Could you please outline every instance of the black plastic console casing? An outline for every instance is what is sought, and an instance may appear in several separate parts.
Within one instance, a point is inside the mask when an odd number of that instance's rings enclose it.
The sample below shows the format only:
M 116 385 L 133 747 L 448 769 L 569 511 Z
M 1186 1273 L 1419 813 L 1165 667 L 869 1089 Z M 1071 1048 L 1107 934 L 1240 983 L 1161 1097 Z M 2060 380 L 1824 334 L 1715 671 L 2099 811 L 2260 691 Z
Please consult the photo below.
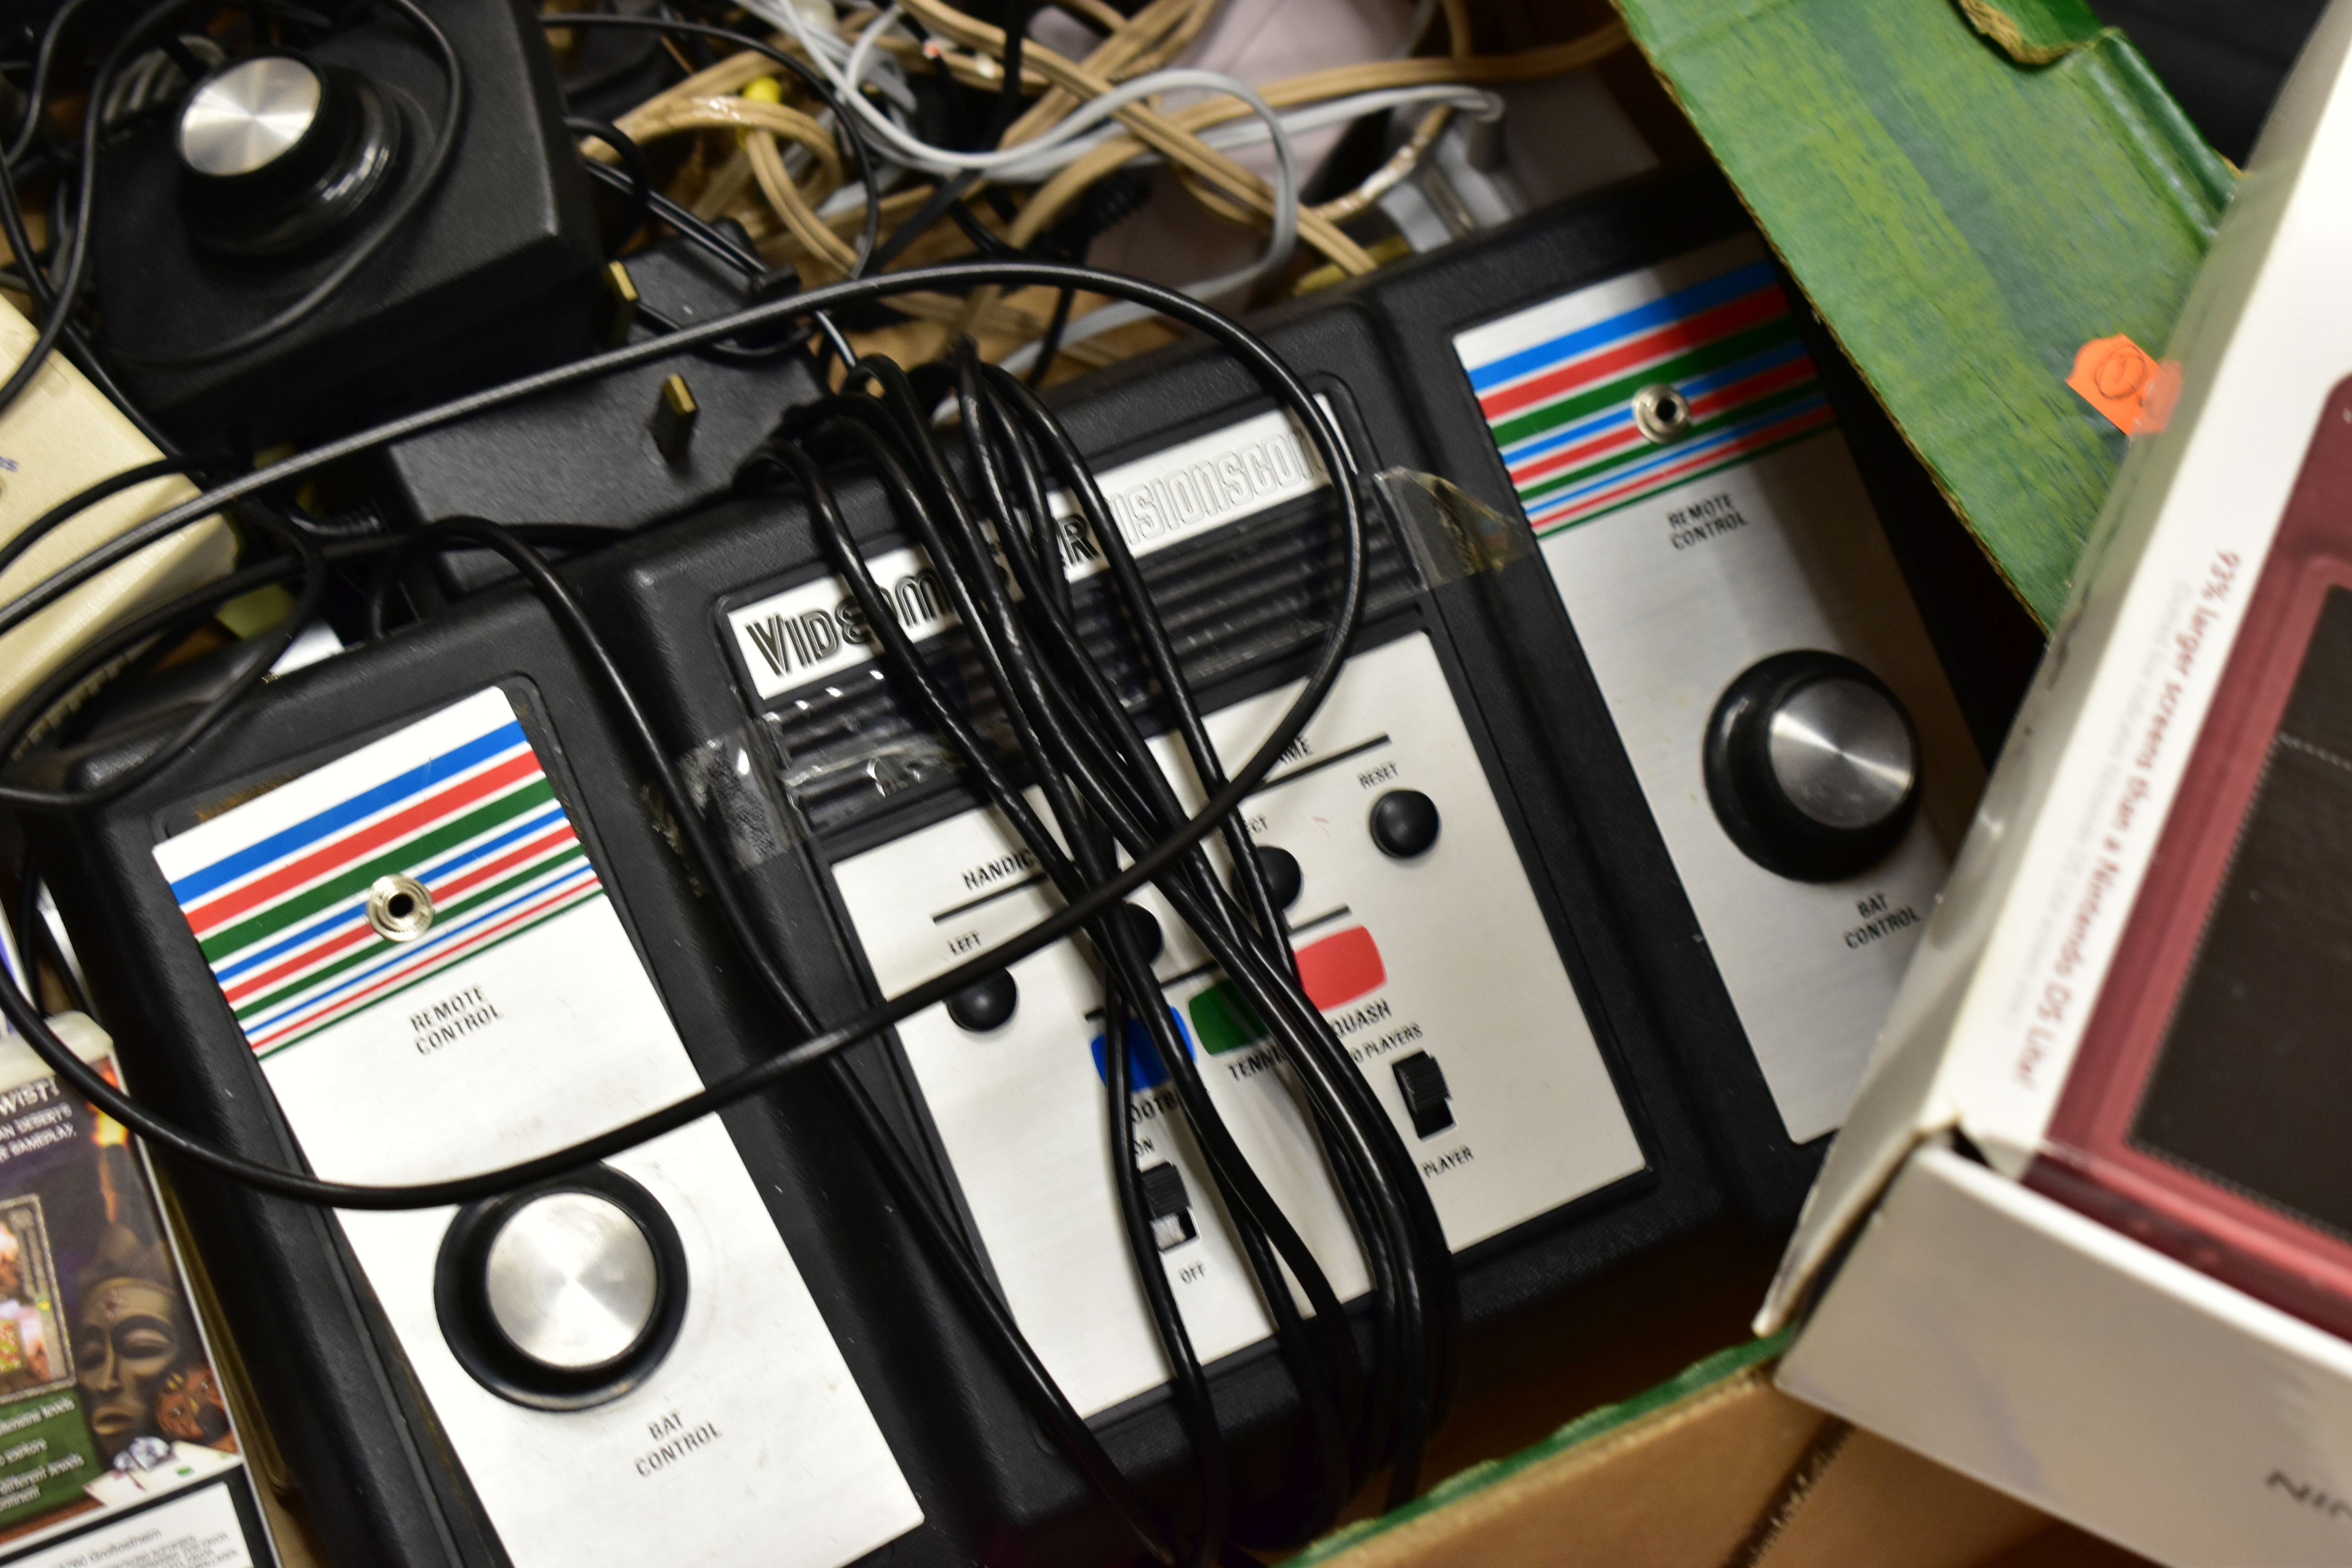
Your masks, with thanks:
M 1560 600 L 1547 574 L 1504 585 L 1494 616 L 1519 666 L 1544 675 L 1517 684 L 1557 788 L 1597 845 L 1609 897 L 1714 1152 L 1749 1221 L 1769 1232 L 1792 1223 L 1832 1140 L 1791 1142 Z M 1526 528 L 1511 480 L 1454 345 L 1455 335 L 1522 309 L 1753 229 L 1734 195 L 1712 174 L 1652 181 L 1537 214 L 1488 236 L 1382 271 L 1352 287 L 1354 301 L 1378 322 L 1438 470 Z M 2014 600 L 1959 626 L 1945 610 L 1957 602 L 2000 606 L 1982 560 L 1826 334 L 1801 303 L 1793 313 L 1856 451 L 1864 479 L 1980 742 L 1998 735 L 2031 668 L 2032 630 L 2019 627 Z
M 207 253 L 183 220 L 175 115 L 167 114 L 101 150 L 93 215 L 94 261 L 108 358 L 128 395 L 171 433 L 193 447 L 269 444 L 342 429 L 499 378 L 575 357 L 593 348 L 601 250 L 588 187 L 570 140 L 543 32 L 524 0 L 418 0 L 449 38 L 464 67 L 467 103 L 458 145 L 437 189 L 327 304 L 278 335 L 227 358 L 190 366 L 158 363 L 238 337 L 309 291 L 420 176 L 448 89 L 437 55 L 406 21 L 385 10 L 338 28 L 303 52 L 320 67 L 342 67 L 370 80 L 396 103 L 404 121 L 404 150 L 388 188 L 365 211 L 316 246 L 278 260 L 239 260 Z
M 741 1068 L 782 1040 L 641 792 L 645 771 L 623 746 L 550 619 L 519 585 L 507 585 L 386 640 L 275 679 L 155 783 L 66 826 L 36 824 L 33 837 L 133 1092 L 175 1120 L 255 1159 L 299 1163 L 299 1149 L 152 856 L 154 844 L 207 814 L 494 684 L 507 690 L 696 1067 L 708 1080 Z M 333 1561 L 354 1568 L 496 1567 L 506 1561 L 331 1214 L 167 1166 L 270 1426 Z M 869 1563 L 933 1568 L 972 1561 L 997 1512 L 1035 1506 L 1029 1499 L 991 1499 L 964 1483 L 973 1434 L 1034 1453 L 1040 1440 L 944 1296 L 853 1133 L 836 1089 L 819 1070 L 723 1114 L 727 1127 L 924 1510 L 925 1525 L 869 1556 Z M 142 742 L 121 737 L 68 759 L 63 776 L 80 785 L 106 776 Z M 1066 1510 L 1078 1483 L 1049 1475 L 1045 1483 Z M 485 1167 L 508 1156 L 485 1147 Z
M 1533 730 L 1495 607 L 1500 602 L 1558 600 L 1532 549 L 1503 569 L 1428 587 L 1420 584 L 1385 512 L 1367 506 L 1374 538 L 1363 648 L 1416 630 L 1428 632 L 1517 845 L 1520 866 L 1537 894 L 1643 1146 L 1649 1169 L 1459 1254 L 1466 1352 L 1505 1322 L 1558 1302 L 1618 1266 L 1714 1220 L 1724 1209 L 1718 1183 L 1610 901 L 1594 830 L 1559 788 L 1554 747 Z M 566 568 L 676 753 L 741 745 L 786 774 L 835 776 L 814 763 L 885 753 L 921 731 L 906 710 L 862 668 L 832 672 L 815 686 L 760 700 L 731 648 L 727 610 L 831 574 L 802 502 L 788 493 L 739 499 Z M 1209 711 L 1297 678 L 1332 597 L 1339 558 L 1331 507 L 1318 495 L 1145 556 L 1141 567 Z M 803 837 L 743 875 L 741 884 L 802 988 L 835 1016 L 876 992 L 829 868 L 835 862 L 973 807 L 978 799 L 951 773 L 880 794 L 863 784 L 810 784 L 794 796 Z M 1222 355 L 1199 350 L 1165 353 L 1071 384 L 1053 402 L 1097 472 L 1274 407 L 1249 374 Z M 1344 297 L 1265 323 L 1275 348 L 1331 409 L 1365 473 L 1392 467 L 1448 471 L 1423 437 L 1412 384 L 1391 367 L 1377 314 Z M 1270 1342 L 1236 1352 L 1211 1369 L 1220 1418 L 1244 1451 L 1243 1485 L 1262 1500 L 1282 1476 L 1299 1405 Z M 1163 1389 L 1101 1413 L 1092 1423 L 1124 1469 L 1173 1498 L 1191 1474 L 1181 1428 Z M 839 489 L 844 512 L 869 558 L 908 544 L 874 483 L 851 477 Z M 1059 1460 L 996 1442 L 983 1449 L 994 1492 L 1039 1496 Z M 960 632 L 923 646 L 941 671 L 968 666 Z M 1015 1538 L 1038 1540 L 1061 1527 L 1045 1511 L 1005 1520 Z M 961 673 L 949 680 L 984 710 L 994 703 Z M 1077 589 L 1082 625 L 1098 598 L 1099 578 Z M 1136 687 L 1137 708 L 1147 728 L 1161 727 Z M 901 1075 L 917 1117 L 923 1115 L 909 1068 Z M 1591 742 L 1614 751 L 1604 715 Z M 954 1174 L 940 1153 L 940 1177 L 952 1200 Z

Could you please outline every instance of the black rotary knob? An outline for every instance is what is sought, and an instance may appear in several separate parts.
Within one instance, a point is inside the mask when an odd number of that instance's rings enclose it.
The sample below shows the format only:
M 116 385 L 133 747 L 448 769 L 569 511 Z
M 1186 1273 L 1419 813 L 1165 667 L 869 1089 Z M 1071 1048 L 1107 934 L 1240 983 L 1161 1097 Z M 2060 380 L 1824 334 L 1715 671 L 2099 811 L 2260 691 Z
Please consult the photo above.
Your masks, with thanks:
M 1710 800 L 1727 833 L 1748 857 L 1780 875 L 1801 880 L 1830 881 L 1858 874 L 1885 858 L 1903 838 L 1916 807 L 1922 762 L 1916 731 L 1901 700 L 1881 679 L 1855 661 L 1827 652 L 1802 650 L 1774 655 L 1752 667 L 1727 688 L 1710 718 L 1704 746 L 1704 767 Z
M 574 1176 L 461 1209 L 446 1234 L 436 1268 L 436 1308 L 451 1351 L 479 1382 L 515 1403 L 548 1409 L 576 1409 L 605 1402 L 639 1384 L 670 1349 L 683 1319 L 687 1280 L 682 1243 L 663 1208 L 642 1185 L 610 1167 L 600 1166 Z
M 1303 870 L 1296 857 L 1286 850 L 1273 846 L 1257 846 L 1254 851 L 1270 899 L 1276 910 L 1286 910 L 1296 903 L 1303 889 Z
M 1013 1017 L 1018 1004 L 1018 985 L 1007 970 L 998 969 L 950 995 L 945 1006 L 951 1020 L 967 1032 L 983 1033 L 1001 1027 Z
M 1386 792 L 1376 800 L 1370 814 L 1370 828 L 1373 840 L 1382 852 L 1395 858 L 1412 858 L 1428 851 L 1439 836 L 1441 818 L 1436 804 L 1425 794 L 1416 790 L 1402 789 Z
M 177 132 L 184 213 L 191 232 L 205 247 L 227 255 L 258 258 L 298 250 L 345 226 L 390 185 L 402 144 L 402 116 L 382 90 L 362 77 L 340 68 L 320 68 L 295 54 L 271 52 L 239 61 L 199 81 L 182 107 Z

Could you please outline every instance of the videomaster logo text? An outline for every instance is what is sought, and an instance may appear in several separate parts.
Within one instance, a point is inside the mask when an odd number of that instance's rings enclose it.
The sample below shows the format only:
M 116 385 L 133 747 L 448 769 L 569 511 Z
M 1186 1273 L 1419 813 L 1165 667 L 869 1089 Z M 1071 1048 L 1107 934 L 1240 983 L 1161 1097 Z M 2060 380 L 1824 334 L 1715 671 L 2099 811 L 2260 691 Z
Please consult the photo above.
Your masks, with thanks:
M 1097 475 L 1115 522 L 1134 555 L 1141 556 L 1311 492 L 1327 483 L 1320 464 L 1288 414 L 1274 410 Z M 728 620 L 759 698 L 770 697 L 866 660 L 872 633 L 845 584 L 830 575 L 729 612 Z M 868 568 L 908 637 L 919 642 L 950 628 L 956 620 L 936 573 L 920 551 L 903 549 L 868 559 Z M 1103 569 L 1102 551 L 1067 495 L 1057 492 L 1050 502 L 1062 525 L 1060 541 L 1066 572 L 1074 581 Z

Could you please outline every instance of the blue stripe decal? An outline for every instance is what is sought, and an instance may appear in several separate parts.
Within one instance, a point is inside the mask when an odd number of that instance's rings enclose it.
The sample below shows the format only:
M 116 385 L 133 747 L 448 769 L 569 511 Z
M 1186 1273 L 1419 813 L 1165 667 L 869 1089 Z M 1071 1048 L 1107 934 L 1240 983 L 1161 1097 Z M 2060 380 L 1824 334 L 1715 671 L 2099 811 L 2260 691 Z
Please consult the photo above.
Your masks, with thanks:
M 528 818 L 494 837 L 454 852 L 443 861 L 415 873 L 417 879 L 430 886 L 440 878 L 471 862 L 493 854 L 499 849 L 567 820 L 561 802 L 552 802 L 541 813 Z
M 175 900 L 183 905 L 362 819 L 516 745 L 525 743 L 520 724 L 511 721 L 369 790 L 186 876 L 171 885 Z
M 1817 394 L 1761 416 L 1719 431 L 1704 439 L 1665 448 L 1648 461 L 1618 468 L 1581 486 L 1542 498 L 1536 503 L 1545 513 L 1666 465 L 1670 466 L 1740 439 L 1746 436 L 1822 407 L 1827 399 Z
M 1769 261 L 1759 260 L 1615 316 L 1473 369 L 1469 372 L 1474 389 L 1481 393 L 1565 359 L 1601 347 L 1612 340 L 1694 313 L 1776 281 Z
M 289 936 L 261 951 L 241 955 L 214 970 L 217 979 L 226 984 L 241 973 L 293 951 L 352 921 L 365 902 L 363 898 L 345 902 Z M 564 818 L 560 803 L 496 837 L 457 853 L 436 867 L 416 873 L 418 880 L 429 883 L 449 871 Z
M 1629 405 L 1610 408 L 1573 424 L 1501 449 L 1507 467 L 1515 467 L 1520 462 L 1558 447 L 1573 445 L 1612 426 L 1631 426 L 1633 423 Z
M 1806 351 L 1801 342 L 1792 342 L 1763 351 L 1726 367 L 1674 384 L 1685 396 L 1696 398 L 1716 389 L 1804 357 Z M 1607 410 L 1578 423 L 1502 448 L 1507 466 L 1512 467 L 1558 447 L 1570 445 L 1612 424 L 1631 424 L 1630 406 Z
M 352 975 L 331 988 L 290 1001 L 270 1014 L 246 1020 L 243 1026 L 248 1038 L 277 1026 L 294 1015 L 321 1005 L 444 944 L 460 939 L 510 909 L 567 888 L 567 884 L 596 880 L 593 868 L 583 865 L 553 880 L 520 890 L 495 908 L 481 912 L 445 932 L 400 948 L 382 963 Z

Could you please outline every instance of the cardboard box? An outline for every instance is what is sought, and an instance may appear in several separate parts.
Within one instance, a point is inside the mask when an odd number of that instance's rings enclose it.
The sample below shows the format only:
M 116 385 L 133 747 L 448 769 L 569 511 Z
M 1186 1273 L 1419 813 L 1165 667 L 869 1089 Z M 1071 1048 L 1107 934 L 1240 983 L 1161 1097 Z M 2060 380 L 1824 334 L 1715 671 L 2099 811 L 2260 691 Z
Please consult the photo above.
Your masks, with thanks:
M 1409 1507 L 1330 1537 L 1294 1561 L 1291 1568 L 1476 1568 L 1539 1563 L 1555 1568 L 2126 1568 L 2140 1561 L 1776 1391 L 1769 1381 L 1778 1342 L 1760 1341 L 1719 1353 L 1636 1398 L 1594 1411 L 1532 1447 L 1456 1475 Z
M 2056 620 L 2086 536 L 2125 454 L 2124 436 L 2065 386 L 2076 353 L 2086 341 L 2124 332 L 2152 351 L 2171 332 L 2234 184 L 2228 164 L 2205 143 L 2137 49 L 2078 0 L 1617 0 L 1633 34 L 1816 310 L 2009 583 L 2045 627 Z
M 2284 93 L 2172 342 L 2179 388 L 2161 430 L 2136 439 L 2054 637 L 1884 1034 L 1863 1097 L 1827 1163 L 1758 1325 L 1801 1325 L 1779 1376 L 1783 1389 L 2152 1557 L 2174 1563 L 2352 1563 L 2352 1345 L 2315 1325 L 2344 1304 L 2317 1260 L 2342 1242 L 2224 1162 L 2180 1152 L 2161 1074 L 2210 1058 L 2189 1113 L 2266 1108 L 2232 1134 L 2256 1164 L 2343 1149 L 2340 1098 L 2317 1076 L 2303 1097 L 2273 1068 L 2340 1056 L 2332 1025 L 2299 1042 L 2278 1033 L 2281 1017 L 2336 1014 L 2344 989 L 2325 961 L 2230 978 L 2230 1026 L 2213 1039 L 2201 991 L 2268 886 L 2238 876 L 2263 854 L 2307 855 L 2328 890 L 2276 929 L 2326 940 L 2343 901 L 2326 837 L 2307 822 L 2278 849 L 2252 813 L 2277 768 L 2305 644 L 2326 578 L 2281 520 L 2311 515 L 2336 530 L 2321 432 L 2352 420 L 2352 294 L 2342 284 L 2352 245 L 2352 5 L 2335 6 Z

